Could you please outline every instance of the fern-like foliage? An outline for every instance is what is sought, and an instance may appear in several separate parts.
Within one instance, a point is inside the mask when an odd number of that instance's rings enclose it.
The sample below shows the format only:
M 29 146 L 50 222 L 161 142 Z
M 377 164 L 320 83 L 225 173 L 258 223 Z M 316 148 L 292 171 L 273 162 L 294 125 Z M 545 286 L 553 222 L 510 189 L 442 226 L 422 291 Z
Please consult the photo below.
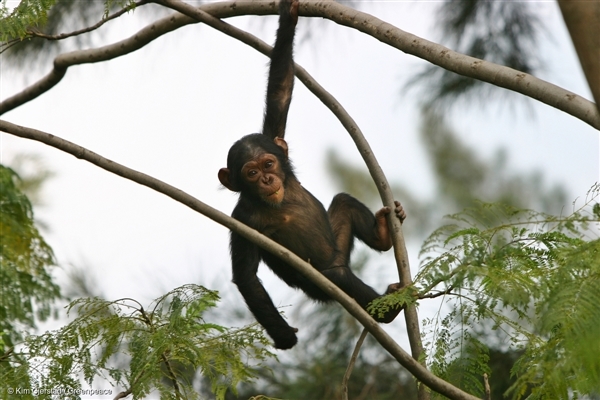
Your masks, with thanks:
M 46 22 L 49 10 L 56 2 L 56 0 L 22 0 L 14 9 L 9 10 L 4 0 L 0 6 L 0 42 L 4 43 L 11 39 L 19 38 L 24 39 L 27 35 L 27 30 L 31 28 L 37 28 L 43 26 Z
M 530 387 L 532 392 L 530 399 L 543 399 L 552 394 L 554 398 L 576 398 L 581 395 L 600 394 L 600 240 L 595 240 L 570 248 L 565 248 L 558 252 L 556 263 L 559 267 L 552 274 L 552 278 L 544 281 L 547 296 L 536 304 L 538 338 L 530 342 L 523 357 L 516 364 L 514 372 L 519 378 L 511 390 L 518 398 Z
M 21 180 L 12 169 L 0 165 L 0 374 L 6 366 L 1 363 L 4 354 L 8 351 L 30 331 L 35 327 L 36 320 L 45 320 L 51 315 L 53 302 L 61 297 L 59 288 L 53 280 L 51 274 L 51 267 L 56 263 L 53 252 L 36 227 L 31 203 L 20 187 Z
M 273 355 L 268 349 L 268 342 L 259 327 L 253 325 L 238 329 L 230 329 L 205 321 L 202 315 L 219 301 L 218 293 L 197 285 L 184 285 L 157 299 L 147 307 L 132 299 L 109 301 L 97 298 L 75 300 L 67 309 L 78 316 L 69 324 L 55 331 L 31 337 L 25 341 L 21 353 L 28 362 L 10 376 L 0 376 L 0 380 L 9 387 L 30 387 L 30 393 L 39 393 L 36 398 L 47 399 L 56 398 L 56 393 L 44 393 L 43 388 L 60 388 L 59 399 L 80 399 L 83 392 L 81 378 L 90 385 L 97 377 L 137 399 L 145 398 L 149 393 L 158 391 L 163 399 L 192 399 L 200 397 L 193 386 L 194 373 L 188 372 L 197 370 L 210 381 L 216 399 L 224 399 L 228 389 L 235 391 L 237 383 L 250 381 L 255 378 L 254 368 Z
M 563 399 L 586 395 L 600 394 L 600 299 L 600 206 L 597 202 L 600 194 L 600 185 L 595 185 L 589 192 L 585 204 L 567 217 L 559 217 L 528 210 L 521 210 L 497 204 L 482 204 L 451 216 L 452 223 L 437 230 L 426 240 L 421 252 L 422 265 L 414 285 L 381 300 L 373 306 L 373 312 L 383 312 L 388 307 L 396 307 L 441 296 L 449 308 L 442 307 L 437 317 L 425 321 L 424 341 L 428 352 L 428 364 L 437 375 L 478 396 L 485 395 L 483 374 L 489 374 L 487 349 L 483 332 L 501 332 L 506 341 L 502 346 L 521 351 L 522 355 L 511 371 L 517 381 L 506 394 L 516 398 L 540 399 L 544 398 Z M 492 374 L 488 380 L 493 387 L 494 378 Z
M 23 40 L 31 37 L 31 31 L 36 30 L 41 31 L 48 21 L 48 16 L 51 8 L 56 5 L 57 0 L 21 0 L 17 6 L 12 9 L 8 8 L 5 0 L 0 3 L 0 44 L 3 46 L 14 39 Z M 104 13 L 103 18 L 107 18 L 111 9 L 118 7 L 134 9 L 135 5 L 135 0 L 104 0 L 103 4 Z

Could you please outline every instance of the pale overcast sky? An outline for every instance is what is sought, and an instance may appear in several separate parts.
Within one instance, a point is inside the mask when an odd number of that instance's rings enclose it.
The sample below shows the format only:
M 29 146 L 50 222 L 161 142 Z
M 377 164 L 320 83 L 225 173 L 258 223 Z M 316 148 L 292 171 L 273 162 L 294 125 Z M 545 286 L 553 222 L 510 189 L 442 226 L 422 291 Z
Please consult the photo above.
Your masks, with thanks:
M 219 186 L 217 171 L 225 165 L 227 150 L 238 137 L 260 130 L 267 71 L 267 58 L 249 47 L 204 25 L 193 25 L 174 31 L 132 54 L 104 63 L 72 67 L 56 87 L 33 101 L 1 117 L 8 121 L 52 133 L 125 165 L 164 180 L 228 214 L 232 210 L 237 197 Z M 44 186 L 44 207 L 35 209 L 37 217 L 50 227 L 44 234 L 62 266 L 86 266 L 107 298 L 131 297 L 149 300 L 181 284 L 196 282 L 239 296 L 230 281 L 228 230 L 164 196 L 41 144 L 1 134 L 1 161 L 6 164 L 18 153 L 37 153 L 57 175 Z M 417 133 L 419 117 L 414 94 L 398 95 L 413 70 L 425 63 L 358 32 L 327 21 L 310 21 L 300 18 L 299 37 L 310 27 L 313 40 L 297 43 L 296 60 L 342 103 L 365 133 L 390 180 L 400 182 L 414 189 L 417 194 L 430 196 L 437 190 Z M 565 185 L 571 200 L 582 196 L 599 177 L 599 132 L 565 113 L 532 100 L 515 102 L 514 107 L 494 103 L 487 109 L 475 105 L 453 112 L 450 121 L 462 138 L 485 156 L 492 156 L 499 147 L 507 148 L 511 171 L 541 171 L 548 183 Z M 301 183 L 327 206 L 336 192 L 324 171 L 325 151 L 334 146 L 347 161 L 362 162 L 350 138 L 332 114 L 297 81 L 286 135 Z M 553 39 L 542 36 L 540 50 L 546 65 L 541 78 L 592 99 L 555 2 L 535 3 Z M 438 38 L 432 27 L 437 2 L 365 2 L 362 9 L 404 30 L 434 41 Z M 273 43 L 277 16 L 228 19 L 231 23 Z M 147 24 L 134 12 L 109 25 L 103 44 L 126 38 Z M 3 100 L 27 86 L 20 71 L 8 69 L 0 60 L 0 96 Z M 380 291 L 397 278 L 392 258 L 386 255 L 375 262 L 380 271 L 367 282 Z M 261 266 L 260 273 L 276 304 L 289 304 L 292 292 Z M 29 76 L 29 84 L 50 70 L 50 59 L 37 76 Z M 418 246 L 409 249 L 416 270 Z

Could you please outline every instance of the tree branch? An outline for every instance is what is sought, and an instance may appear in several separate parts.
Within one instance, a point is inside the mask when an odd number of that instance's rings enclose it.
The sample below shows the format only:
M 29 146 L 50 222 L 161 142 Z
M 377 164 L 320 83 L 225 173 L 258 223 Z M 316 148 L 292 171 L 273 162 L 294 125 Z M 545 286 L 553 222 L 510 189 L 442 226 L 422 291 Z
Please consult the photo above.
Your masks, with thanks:
M 19 39 L 11 39 L 13 40 L 8 40 L 10 41 L 0 43 L 0 54 L 1 54 L 10 48 L 20 43 L 22 41 Z
M 484 384 L 485 394 L 484 400 L 492 400 L 491 397 L 491 388 L 489 382 L 488 375 L 489 374 L 485 373 L 483 375 Z
M 404 52 L 416 56 L 455 73 L 477 79 L 521 93 L 565 112 L 600 130 L 600 112 L 594 103 L 555 85 L 519 71 L 458 53 L 440 45 L 403 31 L 370 15 L 353 9 L 333 1 L 301 2 L 299 14 L 305 16 L 327 18 L 341 25 L 352 27 Z M 144 28 L 128 39 L 103 47 L 66 53 L 55 58 L 53 72 L 28 88 L 0 103 L 0 115 L 17 107 L 37 97 L 58 83 L 69 66 L 87 63 L 101 62 L 127 54 L 144 46 L 160 36 L 196 21 L 184 15 L 173 15 L 159 20 Z M 218 18 L 225 18 L 242 15 L 269 15 L 277 13 L 277 3 L 264 0 L 203 4 L 199 9 Z
M 356 29 L 408 54 L 418 57 L 455 73 L 482 81 L 520 93 L 563 111 L 587 123 L 600 131 L 600 112 L 594 103 L 572 92 L 533 76 L 514 69 L 465 55 L 451 50 L 443 46 L 404 31 L 390 24 L 368 14 L 353 9 L 333 1 L 301 2 L 299 13 L 303 16 L 320 17 L 329 19 L 339 24 Z
M 432 293 L 421 295 L 418 296 L 418 299 L 431 299 L 446 295 L 451 294 L 454 289 L 454 286 L 452 286 L 446 290 L 435 293 Z
M 41 142 L 89 162 L 103 169 L 157 191 L 185 205 L 237 233 L 280 258 L 307 277 L 326 293 L 336 300 L 351 314 L 362 323 L 365 327 L 392 356 L 418 379 L 433 390 L 453 399 L 477 400 L 477 398 L 455 387 L 434 375 L 415 360 L 400 347 L 379 325 L 376 321 L 351 298 L 309 264 L 280 245 L 253 229 L 209 206 L 183 191 L 157 179 L 114 162 L 73 143 L 48 133 L 10 123 L 0 119 L 0 130 L 16 136 Z
M 4 354 L 0 355 L 0 362 L 2 362 L 9 359 L 14 352 L 14 347 L 11 347 L 7 349 Z
M 162 359 L 165 364 L 169 374 L 168 378 L 171 382 L 173 386 L 176 398 L 178 399 L 182 399 L 183 397 L 181 393 L 181 390 L 174 370 L 171 363 L 164 353 L 160 355 Z
M 342 380 L 342 400 L 348 400 L 348 382 L 361 347 L 368 333 L 366 328 L 362 330 L 362 331 L 356 344 L 352 354 L 348 365 Z
M 132 393 L 131 389 L 127 389 L 126 391 L 123 391 L 119 393 L 115 396 L 113 400 L 117 400 L 126 398 L 127 397 Z
M 132 36 L 128 38 L 112 44 L 92 49 L 74 51 L 61 54 L 54 59 L 52 72 L 20 92 L 8 98 L 0 103 L 0 115 L 36 98 L 56 85 L 64 76 L 70 66 L 107 61 L 128 54 L 141 48 L 161 36 L 184 26 L 197 22 L 197 21 L 181 14 L 177 14 L 160 19 L 142 29 Z M 265 15 L 277 13 L 276 3 L 270 2 L 242 2 L 238 4 L 234 2 L 205 4 L 200 8 L 213 15 L 221 18 L 249 14 Z

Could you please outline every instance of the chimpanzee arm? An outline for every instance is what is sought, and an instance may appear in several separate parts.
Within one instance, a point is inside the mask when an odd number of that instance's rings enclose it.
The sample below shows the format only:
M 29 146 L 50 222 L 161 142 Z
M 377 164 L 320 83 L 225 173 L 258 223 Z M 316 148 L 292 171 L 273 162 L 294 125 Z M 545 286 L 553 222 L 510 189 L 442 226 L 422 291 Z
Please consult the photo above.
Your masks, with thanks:
M 324 275 L 358 303 L 365 311 L 369 303 L 380 296 L 377 292 L 361 280 L 346 266 L 337 266 L 321 271 L 323 275 Z M 376 321 L 381 322 L 388 323 L 394 320 L 401 310 L 401 308 L 396 309 L 391 309 L 381 318 L 374 316 L 373 317 Z
M 280 15 L 276 41 L 271 56 L 266 98 L 266 109 L 265 113 L 262 133 L 273 139 L 276 137 L 284 138 L 285 133 L 287 117 L 291 99 L 294 81 L 293 42 L 295 33 L 295 29 L 298 18 L 298 0 L 281 0 L 279 10 Z
M 239 235 L 231 232 L 231 252 L 233 271 L 233 281 L 237 286 L 249 308 L 259 323 L 263 326 L 274 341 L 275 347 L 281 349 L 288 349 L 294 346 L 297 342 L 297 338 L 295 333 L 297 329 L 290 327 L 277 310 L 268 294 L 258 278 L 256 274 L 260 260 L 259 250 L 256 246 Z

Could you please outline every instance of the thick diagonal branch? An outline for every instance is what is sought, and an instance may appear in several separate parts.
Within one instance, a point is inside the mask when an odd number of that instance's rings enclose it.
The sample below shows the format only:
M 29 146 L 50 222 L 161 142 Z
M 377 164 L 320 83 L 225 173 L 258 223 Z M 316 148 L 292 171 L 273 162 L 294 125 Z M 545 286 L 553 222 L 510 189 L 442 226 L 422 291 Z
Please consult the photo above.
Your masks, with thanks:
M 215 209 L 177 188 L 143 173 L 133 170 L 99 155 L 87 149 L 48 133 L 10 123 L 0 119 L 0 130 L 16 136 L 41 142 L 89 162 L 105 170 L 152 189 L 173 199 L 206 216 L 216 222 L 234 231 L 266 250 L 281 258 L 308 278 L 326 293 L 336 300 L 351 314 L 360 321 L 384 348 L 401 364 L 406 368 L 418 379 L 433 390 L 453 399 L 477 400 L 476 397 L 464 392 L 432 374 L 408 354 L 382 329 L 378 323 L 351 298 L 309 264 L 280 245 L 251 228 Z

